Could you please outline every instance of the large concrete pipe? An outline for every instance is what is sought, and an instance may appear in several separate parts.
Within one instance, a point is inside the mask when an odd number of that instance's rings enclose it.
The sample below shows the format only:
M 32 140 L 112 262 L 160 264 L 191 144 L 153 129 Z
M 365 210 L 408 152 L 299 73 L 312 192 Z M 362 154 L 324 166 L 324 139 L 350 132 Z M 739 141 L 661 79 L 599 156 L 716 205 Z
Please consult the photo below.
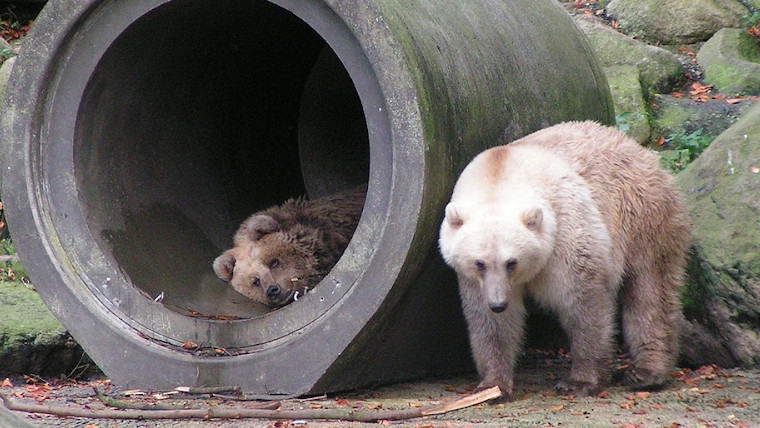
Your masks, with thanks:
M 14 241 L 44 301 L 108 376 L 126 387 L 167 388 L 182 385 L 239 385 L 249 392 L 269 395 L 318 393 L 448 372 L 471 364 L 454 279 L 437 256 L 437 230 L 456 175 L 477 152 L 560 121 L 589 118 L 609 123 L 612 113 L 608 89 L 584 39 L 564 10 L 552 0 L 51 0 L 40 15 L 13 70 L 2 109 L 2 195 Z M 267 314 L 212 276 L 211 261 L 227 246 L 238 223 L 250 213 L 305 192 L 316 197 L 363 181 L 370 184 L 362 219 L 342 259 L 314 291 L 285 308 Z M 201 349 L 182 348 L 191 341 Z

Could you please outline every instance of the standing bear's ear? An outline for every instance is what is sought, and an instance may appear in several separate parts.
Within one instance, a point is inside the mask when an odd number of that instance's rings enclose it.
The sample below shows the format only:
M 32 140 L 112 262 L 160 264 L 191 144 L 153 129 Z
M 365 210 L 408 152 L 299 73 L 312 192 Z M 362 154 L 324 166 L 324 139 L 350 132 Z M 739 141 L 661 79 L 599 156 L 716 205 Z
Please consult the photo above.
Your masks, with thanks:
M 522 213 L 521 219 L 523 223 L 529 230 L 536 231 L 540 231 L 543 221 L 543 211 L 541 207 L 532 207 Z
M 464 218 L 462 214 L 460 209 L 453 203 L 448 203 L 445 209 L 445 218 L 446 220 L 452 228 L 458 228 L 462 226 L 464 222 Z
M 228 282 L 232 279 L 234 267 L 236 262 L 235 256 L 229 252 L 225 252 L 214 260 L 213 265 L 213 269 L 216 275 L 221 279 Z
M 252 241 L 258 241 L 263 236 L 275 232 L 279 229 L 279 223 L 272 217 L 268 215 L 254 215 L 247 219 L 240 227 L 235 237 L 235 241 L 237 244 L 239 239 L 249 239 Z

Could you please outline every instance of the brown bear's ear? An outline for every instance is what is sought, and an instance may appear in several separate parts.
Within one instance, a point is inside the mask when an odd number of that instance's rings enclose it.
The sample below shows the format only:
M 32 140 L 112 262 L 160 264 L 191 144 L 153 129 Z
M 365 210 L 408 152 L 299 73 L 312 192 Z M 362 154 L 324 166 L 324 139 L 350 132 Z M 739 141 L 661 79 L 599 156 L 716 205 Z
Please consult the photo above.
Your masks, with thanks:
M 279 229 L 279 224 L 273 217 L 266 215 L 254 215 L 245 221 L 241 226 L 238 234 L 246 237 L 254 241 L 258 240 L 263 236 L 275 232 Z
M 523 223 L 527 228 L 531 230 L 536 231 L 540 230 L 543 220 L 543 210 L 539 207 L 533 207 L 523 212 L 521 219 Z
M 449 203 L 445 209 L 445 218 L 446 220 L 452 228 L 458 228 L 462 226 L 464 222 L 464 218 L 461 213 L 457 206 L 453 203 Z
M 213 269 L 216 275 L 221 279 L 228 282 L 232 279 L 234 267 L 236 262 L 236 259 L 234 255 L 228 252 L 225 252 L 214 260 L 213 265 Z

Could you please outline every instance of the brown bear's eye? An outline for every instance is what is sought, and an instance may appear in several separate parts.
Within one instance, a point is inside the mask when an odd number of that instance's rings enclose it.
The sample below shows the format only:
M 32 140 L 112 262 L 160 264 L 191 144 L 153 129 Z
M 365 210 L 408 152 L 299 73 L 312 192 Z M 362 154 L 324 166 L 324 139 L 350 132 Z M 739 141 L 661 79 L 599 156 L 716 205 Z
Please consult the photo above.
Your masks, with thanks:
M 479 260 L 475 262 L 476 267 L 479 272 L 483 272 L 486 270 L 486 266 L 484 262 Z
M 508 272 L 510 272 L 514 270 L 517 264 L 517 259 L 513 258 L 509 258 L 511 259 L 508 259 L 505 265 Z
M 259 286 L 261 285 L 260 279 L 257 277 L 253 279 L 253 285 L 258 287 Z
M 272 269 L 278 266 L 279 264 L 279 260 L 277 259 L 273 259 L 269 264 L 270 269 Z

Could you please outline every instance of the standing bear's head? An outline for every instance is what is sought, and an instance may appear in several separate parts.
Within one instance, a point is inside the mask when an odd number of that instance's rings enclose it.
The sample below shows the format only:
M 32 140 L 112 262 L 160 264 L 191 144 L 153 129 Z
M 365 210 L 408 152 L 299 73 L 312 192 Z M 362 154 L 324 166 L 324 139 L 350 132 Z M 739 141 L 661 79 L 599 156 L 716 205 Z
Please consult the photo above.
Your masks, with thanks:
M 440 232 L 440 249 L 445 262 L 455 270 L 460 278 L 479 288 L 484 302 L 493 312 L 503 312 L 514 298 L 522 299 L 522 287 L 541 271 L 553 253 L 557 230 L 556 220 L 552 210 L 542 202 L 517 205 L 495 204 L 475 205 L 453 202 L 447 205 L 444 219 Z
M 214 260 L 213 269 L 217 276 L 231 285 L 238 292 L 255 301 L 273 308 L 282 307 L 301 297 L 310 289 L 317 285 L 325 274 L 316 251 L 321 232 L 317 229 L 299 225 L 281 231 L 275 220 L 266 215 L 252 216 L 245 222 L 235 236 L 234 241 L 235 245 Z

